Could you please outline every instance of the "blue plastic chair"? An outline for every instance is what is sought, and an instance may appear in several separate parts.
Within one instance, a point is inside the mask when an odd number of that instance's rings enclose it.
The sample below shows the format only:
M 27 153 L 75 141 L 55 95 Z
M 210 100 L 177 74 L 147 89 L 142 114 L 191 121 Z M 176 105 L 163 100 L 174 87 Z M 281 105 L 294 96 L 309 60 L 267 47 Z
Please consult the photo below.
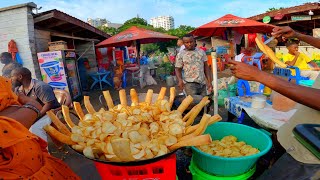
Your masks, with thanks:
M 308 79 L 310 78 L 301 76 L 300 69 L 297 67 L 293 66 L 289 66 L 286 68 L 282 68 L 278 67 L 274 68 L 273 73 L 273 74 L 284 77 L 288 78 L 289 83 L 292 79 L 295 79 L 296 80 L 296 84 L 299 85 L 301 80 L 310 80 Z M 292 74 L 291 69 L 294 69 L 296 74 L 294 77 Z
M 259 53 L 261 52 L 257 53 L 256 53 L 252 56 L 244 56 L 243 59 L 246 64 L 252 65 L 256 64 L 261 71 L 262 69 L 261 61 L 260 60 L 263 54 L 264 53 Z
M 111 73 L 110 71 L 105 71 L 107 72 L 101 72 L 90 74 L 89 74 L 92 78 L 94 81 L 91 86 L 90 89 L 93 89 L 95 85 L 99 84 L 100 86 L 100 90 L 102 90 L 102 82 L 106 83 L 107 85 L 112 86 L 112 84 L 108 81 L 107 77 L 108 79 L 108 75 L 109 77 Z M 106 74 L 101 74 L 104 73 Z
M 251 96 L 259 94 L 263 94 L 263 91 L 265 86 L 262 84 L 260 84 L 258 91 L 259 92 L 251 92 L 250 86 L 249 82 L 245 80 L 239 79 L 237 83 L 237 86 L 238 94 L 240 97 L 245 96 Z M 244 117 L 245 116 L 244 112 L 242 112 L 240 117 L 238 119 L 238 123 L 241 124 L 243 123 Z
M 245 80 L 239 79 L 237 83 L 237 86 L 238 94 L 240 97 L 245 96 L 250 96 L 258 94 L 263 94 L 263 91 L 265 86 L 262 84 L 260 84 L 258 92 L 251 92 L 250 86 L 249 82 Z

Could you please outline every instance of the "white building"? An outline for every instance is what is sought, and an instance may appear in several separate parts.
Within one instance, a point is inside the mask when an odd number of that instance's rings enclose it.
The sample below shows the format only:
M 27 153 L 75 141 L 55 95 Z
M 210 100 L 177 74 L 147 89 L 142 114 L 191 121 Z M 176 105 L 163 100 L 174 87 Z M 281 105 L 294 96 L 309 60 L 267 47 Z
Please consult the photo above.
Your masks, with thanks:
M 171 16 L 160 16 L 152 18 L 151 17 L 150 23 L 153 27 L 157 28 L 161 27 L 165 29 L 166 30 L 173 29 L 174 27 L 174 18 Z
M 37 5 L 33 3 L 26 3 L 13 6 L 0 8 L 0 52 L 8 52 L 8 41 L 13 40 L 16 42 L 20 57 L 22 58 L 23 66 L 29 69 L 32 73 L 33 78 L 42 79 L 37 54 L 39 52 L 44 52 L 48 51 L 48 42 L 59 41 L 71 42 L 67 45 L 72 49 L 75 49 L 76 52 L 89 60 L 89 63 L 94 71 L 97 64 L 94 45 L 111 36 L 99 30 L 76 18 L 55 9 L 35 14 L 33 12 L 37 7 Z M 0 71 L 4 65 L 0 63 Z
M 87 19 L 87 23 L 95 27 L 101 26 L 107 23 L 111 23 L 106 20 L 107 19 L 97 18 L 95 19 L 89 18 Z

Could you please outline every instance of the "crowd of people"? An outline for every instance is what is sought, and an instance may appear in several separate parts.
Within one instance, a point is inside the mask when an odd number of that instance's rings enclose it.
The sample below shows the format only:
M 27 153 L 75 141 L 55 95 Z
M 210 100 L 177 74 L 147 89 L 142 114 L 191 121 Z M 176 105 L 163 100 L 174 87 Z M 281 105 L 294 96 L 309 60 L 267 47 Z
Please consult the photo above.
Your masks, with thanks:
M 52 122 L 46 115 L 47 111 L 56 109 L 60 107 L 53 90 L 49 85 L 39 80 L 33 79 L 30 70 L 13 61 L 10 53 L 5 52 L 1 54 L 1 62 L 4 66 L 0 80 L 0 90 L 1 94 L 0 99 L 0 179 L 42 179 L 46 178 L 53 179 L 80 179 L 71 169 L 60 160 L 50 155 L 47 149 L 47 136 L 42 127 Z M 275 164 L 260 177 L 260 179 L 284 179 L 309 178 L 313 176 L 318 176 L 320 165 L 319 159 L 316 158 L 302 145 L 291 135 L 293 129 L 297 124 L 308 123 L 319 123 L 320 115 L 320 89 L 320 77 L 317 77 L 319 67 L 304 55 L 298 52 L 297 43 L 288 43 L 287 47 L 290 53 L 284 57 L 285 63 L 291 66 L 298 66 L 301 70 L 301 74 L 315 80 L 314 88 L 305 87 L 294 84 L 241 62 L 229 61 L 232 73 L 238 78 L 259 82 L 265 85 L 291 99 L 301 104 L 297 111 L 291 119 L 278 130 L 278 139 L 281 144 L 287 151 Z M 212 81 L 209 68 L 207 62 L 207 57 L 204 50 L 205 44 L 200 48 L 196 47 L 195 39 L 190 35 L 186 35 L 177 41 L 180 48 L 175 61 L 176 74 L 179 88 L 185 91 L 187 95 L 207 95 L 207 93 L 212 91 Z M 290 38 L 294 37 L 306 42 L 320 49 L 320 40 L 316 38 L 296 32 L 289 27 L 276 27 L 273 31 L 273 36 L 277 37 Z M 315 68 L 310 69 L 309 64 Z

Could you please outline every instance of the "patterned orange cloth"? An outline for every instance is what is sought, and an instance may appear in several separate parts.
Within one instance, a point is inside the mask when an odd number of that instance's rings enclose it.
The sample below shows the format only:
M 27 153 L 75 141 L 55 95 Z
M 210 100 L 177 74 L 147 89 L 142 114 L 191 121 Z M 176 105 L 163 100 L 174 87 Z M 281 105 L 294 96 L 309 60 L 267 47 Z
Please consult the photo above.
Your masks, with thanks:
M 0 77 L 0 111 L 1 111 L 11 105 L 19 105 L 18 98 L 14 92 L 12 90 L 11 80 L 8 79 L 1 76 Z
M 80 179 L 71 169 L 60 160 L 48 154 L 46 149 L 47 145 L 45 141 L 33 134 L 24 126 L 17 121 L 8 117 L 0 116 L 0 179 L 28 179 L 37 180 L 48 179 L 52 180 L 61 179 Z M 9 84 L 7 79 L 0 77 L 0 111 L 1 111 L 10 105 L 18 104 L 17 98 L 11 91 L 11 85 Z

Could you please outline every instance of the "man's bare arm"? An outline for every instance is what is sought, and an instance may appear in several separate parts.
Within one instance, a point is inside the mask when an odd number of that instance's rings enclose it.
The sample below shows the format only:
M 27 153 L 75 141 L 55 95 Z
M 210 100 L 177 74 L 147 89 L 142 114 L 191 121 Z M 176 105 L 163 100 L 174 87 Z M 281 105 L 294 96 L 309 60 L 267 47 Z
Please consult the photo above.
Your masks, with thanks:
M 314 61 L 310 61 L 309 64 L 314 68 L 318 69 L 319 67 Z
M 51 102 L 47 102 L 49 103 L 45 103 L 43 106 L 43 107 L 40 112 L 41 116 L 45 115 L 47 111 L 48 111 L 54 108 L 53 105 L 53 103 Z
M 306 35 L 296 32 L 295 37 L 313 46 L 317 48 L 320 48 L 320 39 L 318 38 L 313 37 L 308 35 Z
M 261 71 L 253 66 L 250 66 L 246 64 L 233 61 L 229 61 L 230 64 L 233 64 L 232 71 L 234 75 L 238 78 L 247 80 L 252 81 L 257 81 L 269 87 L 273 90 L 278 92 L 283 95 L 297 102 L 317 110 L 320 110 L 320 90 L 312 88 L 302 86 L 291 83 L 286 80 L 280 78 L 268 73 Z
M 281 36 L 287 38 L 295 38 L 295 37 L 311 45 L 317 47 L 315 48 L 320 48 L 320 39 L 312 36 L 302 34 L 296 31 L 295 31 L 288 26 L 284 26 L 286 27 L 277 27 L 273 29 L 273 31 L 272 35 L 276 37 L 280 37 Z
M 290 66 L 294 66 L 299 56 L 295 56 L 293 60 L 292 61 L 288 61 L 284 63 Z

